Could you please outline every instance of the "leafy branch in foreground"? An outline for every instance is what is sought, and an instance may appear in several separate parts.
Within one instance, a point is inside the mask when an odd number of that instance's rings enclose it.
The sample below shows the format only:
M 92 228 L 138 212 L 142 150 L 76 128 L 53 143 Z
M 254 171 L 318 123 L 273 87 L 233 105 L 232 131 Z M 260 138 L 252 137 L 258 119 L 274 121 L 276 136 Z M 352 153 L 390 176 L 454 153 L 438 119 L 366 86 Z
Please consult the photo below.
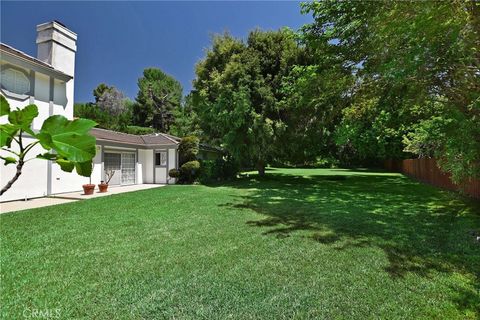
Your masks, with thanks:
M 75 167 L 77 174 L 88 177 L 92 174 L 92 160 L 96 152 L 95 139 L 88 131 L 96 125 L 95 121 L 84 119 L 78 119 L 71 121 L 61 115 L 55 115 L 46 119 L 38 132 L 34 132 L 31 128 L 33 121 L 38 115 L 38 109 L 36 105 L 32 104 L 21 109 L 11 110 L 8 102 L 5 97 L 0 96 L 0 117 L 8 116 L 8 123 L 0 124 L 0 145 L 2 152 L 0 156 L 5 165 L 16 164 L 16 172 L 12 179 L 1 189 L 0 195 L 4 194 L 19 178 L 25 163 L 36 158 L 50 160 L 56 162 L 64 172 L 72 172 Z M 27 159 L 29 152 L 37 145 L 41 146 L 46 152 Z M 26 134 L 32 142 L 26 143 L 25 136 Z M 12 147 L 12 143 L 16 143 L 17 147 Z

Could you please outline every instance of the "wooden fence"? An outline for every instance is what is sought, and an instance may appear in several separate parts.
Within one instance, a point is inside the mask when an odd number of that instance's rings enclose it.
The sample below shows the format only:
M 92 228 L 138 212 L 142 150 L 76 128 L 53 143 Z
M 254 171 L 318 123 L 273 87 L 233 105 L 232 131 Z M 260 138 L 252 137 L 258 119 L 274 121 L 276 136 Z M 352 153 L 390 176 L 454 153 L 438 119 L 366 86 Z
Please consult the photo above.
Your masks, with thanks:
M 435 159 L 431 158 L 423 158 L 419 159 L 393 160 L 386 160 L 384 166 L 389 171 L 399 172 L 423 182 L 445 189 L 457 191 L 461 190 L 468 195 L 480 199 L 480 180 L 476 180 L 472 179 L 461 185 L 454 184 L 450 178 L 450 175 L 445 173 L 439 169 Z

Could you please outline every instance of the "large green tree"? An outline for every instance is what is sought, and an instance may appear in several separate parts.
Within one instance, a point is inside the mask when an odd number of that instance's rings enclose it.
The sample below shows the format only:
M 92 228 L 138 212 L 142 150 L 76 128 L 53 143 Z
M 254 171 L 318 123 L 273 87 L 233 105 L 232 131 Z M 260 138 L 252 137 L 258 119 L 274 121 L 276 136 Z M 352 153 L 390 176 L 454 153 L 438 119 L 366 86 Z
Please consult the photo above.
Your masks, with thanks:
M 457 0 L 448 2 L 388 1 L 383 2 L 335 1 L 325 1 L 304 4 L 304 10 L 313 14 L 314 22 L 304 28 L 304 37 L 307 47 L 328 49 L 339 57 L 338 66 L 349 67 L 356 81 L 349 86 L 348 104 L 342 112 L 342 119 L 336 130 L 336 140 L 340 148 L 358 159 L 378 159 L 409 156 L 403 152 L 413 152 L 419 155 L 432 155 L 438 158 L 443 169 L 452 173 L 455 180 L 480 175 L 480 128 L 478 120 L 480 113 L 479 99 L 480 89 L 480 27 L 480 4 L 474 1 Z
M 104 94 L 104 93 L 114 89 L 114 87 L 112 86 L 110 86 L 104 83 L 100 83 L 93 91 L 93 95 L 95 99 L 95 102 L 98 102 L 100 99 Z
M 183 100 L 182 105 L 173 111 L 174 117 L 174 121 L 170 127 L 169 133 L 175 136 L 181 137 L 192 136 L 203 136 L 203 133 L 200 128 L 198 124 L 198 118 L 196 113 L 194 109 L 193 100 L 193 94 L 188 94 Z
M 286 129 L 285 120 L 288 106 L 280 102 L 284 99 L 283 80 L 299 62 L 302 50 L 298 45 L 293 32 L 287 28 L 277 31 L 251 31 L 246 41 L 242 41 L 227 34 L 215 36 L 205 58 L 196 65 L 196 78 L 194 82 L 193 103 L 199 126 L 212 143 L 221 145 L 234 156 L 245 164 L 255 164 L 261 176 L 265 173 L 265 165 L 280 154 L 283 143 L 281 139 Z
M 339 56 L 325 44 L 317 47 L 310 47 L 306 46 L 303 55 L 305 64 L 297 65 L 293 68 L 289 75 L 284 77 L 282 85 L 283 98 L 280 103 L 281 109 L 285 110 L 285 121 L 287 129 L 280 138 L 284 145 L 279 150 L 281 154 L 278 159 L 282 162 L 287 162 L 293 165 L 313 165 L 323 158 L 332 158 L 336 156 L 336 148 L 334 140 L 334 134 L 336 127 L 342 116 L 342 110 L 350 103 L 350 88 L 354 82 L 354 78 L 349 68 L 339 63 Z
M 137 125 L 148 127 L 152 127 L 162 132 L 168 133 L 171 125 L 174 121 L 174 111 L 181 107 L 182 95 L 182 89 L 181 85 L 176 79 L 157 68 L 148 68 L 144 70 L 143 75 L 138 81 L 138 85 L 139 89 L 134 107 L 134 119 Z
M 93 90 L 93 94 L 95 98 L 95 103 L 76 103 L 74 106 L 74 115 L 77 117 L 90 119 L 96 121 L 99 127 L 119 131 L 126 131 L 127 127 L 133 124 L 132 117 L 133 102 L 124 96 L 124 94 L 115 87 L 102 83 Z

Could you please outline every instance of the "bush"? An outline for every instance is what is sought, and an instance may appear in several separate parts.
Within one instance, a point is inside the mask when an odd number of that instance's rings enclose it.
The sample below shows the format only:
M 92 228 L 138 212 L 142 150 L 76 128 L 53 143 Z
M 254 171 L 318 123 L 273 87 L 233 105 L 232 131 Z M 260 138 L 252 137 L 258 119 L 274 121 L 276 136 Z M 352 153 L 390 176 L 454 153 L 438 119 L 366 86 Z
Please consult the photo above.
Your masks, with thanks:
M 322 157 L 318 157 L 313 165 L 314 168 L 337 168 L 339 164 L 339 161 L 336 159 L 332 157 L 326 156 Z
M 168 173 L 169 173 L 169 177 L 174 178 L 179 178 L 180 176 L 180 171 L 175 168 L 171 169 L 170 169 Z
M 139 135 L 152 134 L 156 132 L 154 128 L 137 126 L 127 126 L 124 131 L 126 133 L 137 135 Z
M 199 140 L 197 137 L 193 136 L 189 136 L 182 138 L 178 148 L 179 151 L 180 161 L 181 164 L 192 161 L 196 160 L 199 152 Z
M 228 156 L 223 159 L 219 159 L 216 161 L 221 160 L 222 162 L 222 178 L 225 179 L 231 179 L 235 178 L 240 170 L 240 167 L 238 162 L 232 157 Z
M 188 183 L 192 183 L 197 177 L 199 173 L 200 168 L 200 164 L 198 161 L 194 160 L 195 161 L 190 161 L 183 164 L 180 168 L 180 178 L 181 182 Z
M 184 171 L 195 171 L 200 169 L 200 165 L 199 161 L 193 160 L 195 161 L 190 161 L 185 163 L 181 166 L 181 170 Z
M 199 178 L 200 183 L 207 183 L 215 181 L 231 179 L 235 177 L 239 170 L 238 164 L 230 157 L 227 157 L 214 160 L 203 160 L 201 163 L 201 168 Z
M 215 160 L 202 160 L 201 165 L 201 170 L 199 176 L 199 181 L 202 183 L 208 183 L 214 181 L 219 180 L 221 173 L 219 169 L 220 169 Z

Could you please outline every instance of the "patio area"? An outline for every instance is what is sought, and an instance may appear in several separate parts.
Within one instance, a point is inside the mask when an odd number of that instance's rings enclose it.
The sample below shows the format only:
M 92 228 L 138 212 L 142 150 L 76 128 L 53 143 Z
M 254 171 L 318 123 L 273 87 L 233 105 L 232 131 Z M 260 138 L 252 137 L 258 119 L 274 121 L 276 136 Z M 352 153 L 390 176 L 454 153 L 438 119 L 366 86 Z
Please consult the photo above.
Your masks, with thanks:
M 30 209 L 51 206 L 81 200 L 86 200 L 94 198 L 135 191 L 157 188 L 165 186 L 160 184 L 137 184 L 139 185 L 119 186 L 110 186 L 107 193 L 100 193 L 96 187 L 94 194 L 90 195 L 86 195 L 81 191 L 53 195 L 48 197 L 30 199 L 26 201 L 23 200 L 0 203 L 0 214 L 10 212 Z

